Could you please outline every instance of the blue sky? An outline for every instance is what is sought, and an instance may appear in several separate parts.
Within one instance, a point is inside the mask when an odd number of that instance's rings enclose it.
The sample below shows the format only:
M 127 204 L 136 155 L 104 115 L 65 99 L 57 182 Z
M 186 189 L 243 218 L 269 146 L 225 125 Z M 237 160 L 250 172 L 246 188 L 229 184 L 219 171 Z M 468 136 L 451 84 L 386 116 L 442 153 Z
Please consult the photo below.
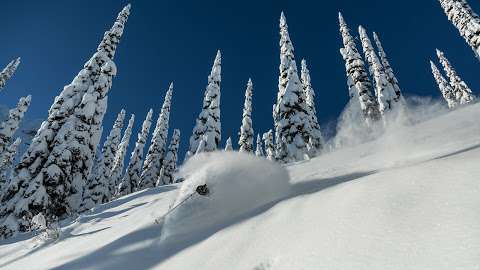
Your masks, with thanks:
M 430 72 L 428 60 L 434 57 L 436 46 L 444 51 L 462 77 L 477 94 L 479 62 L 454 27 L 450 24 L 436 0 L 415 0 L 393 1 L 375 0 L 303 1 L 210 1 L 132 1 L 132 11 L 115 58 L 118 70 L 109 98 L 108 112 L 104 121 L 105 129 L 109 130 L 120 108 L 136 114 L 135 134 L 149 108 L 153 108 L 157 115 L 170 80 L 175 82 L 170 127 L 182 130 L 181 156 L 183 157 L 195 119 L 199 112 L 208 75 L 217 49 L 222 49 L 222 96 L 221 103 L 223 140 L 232 135 L 235 146 L 240 123 L 246 82 L 250 76 L 254 82 L 253 121 L 255 132 L 264 132 L 272 127 L 271 108 L 276 96 L 278 78 L 279 50 L 278 20 L 281 10 L 285 12 L 297 59 L 306 58 L 311 72 L 312 82 L 317 94 L 316 104 L 319 119 L 324 126 L 338 117 L 348 99 L 343 60 L 338 51 L 342 43 L 338 31 L 337 14 L 340 10 L 355 34 L 359 24 L 379 34 L 405 94 L 438 97 L 439 93 Z M 2 1 L 2 41 L 0 47 L 0 65 L 4 65 L 17 56 L 22 56 L 22 63 L 17 72 L 0 94 L 0 103 L 13 107 L 21 96 L 33 94 L 32 106 L 26 118 L 44 118 L 54 98 L 75 76 L 95 50 L 105 30 L 109 28 L 126 1 L 13 1 Z M 469 1 L 473 8 L 480 12 L 480 3 Z

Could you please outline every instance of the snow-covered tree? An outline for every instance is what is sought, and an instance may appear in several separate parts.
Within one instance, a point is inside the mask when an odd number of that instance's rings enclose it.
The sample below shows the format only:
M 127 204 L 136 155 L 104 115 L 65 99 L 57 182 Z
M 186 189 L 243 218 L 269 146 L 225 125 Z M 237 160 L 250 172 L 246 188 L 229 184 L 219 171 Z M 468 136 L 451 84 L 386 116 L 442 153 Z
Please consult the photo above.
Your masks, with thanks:
M 134 150 L 132 151 L 130 160 L 125 174 L 119 186 L 118 191 L 119 196 L 127 195 L 137 190 L 139 186 L 142 167 L 142 162 L 144 149 L 151 126 L 153 110 L 150 109 L 143 123 L 141 131 L 138 134 L 137 142 L 136 142 Z
M 276 141 L 276 159 L 282 162 L 286 163 L 303 160 L 308 157 L 308 152 L 307 145 L 309 138 L 310 120 L 307 111 L 304 92 L 300 80 L 296 71 L 293 67 L 290 67 L 288 77 L 287 87 L 279 105 L 278 115 L 280 120 L 277 124 L 276 131 L 277 136 Z
M 375 51 L 365 29 L 361 26 L 359 26 L 359 32 L 362 45 L 365 57 L 370 66 L 370 72 L 374 79 L 375 88 L 375 93 L 377 97 L 377 101 L 379 105 L 379 110 L 382 115 L 388 110 L 392 110 L 394 106 L 394 101 L 396 98 L 396 94 L 392 84 L 388 80 L 383 66 L 375 52 Z
M 125 115 L 125 110 L 122 109 L 120 113 L 118 114 L 113 126 L 103 145 L 100 155 L 97 159 L 97 166 L 95 172 L 91 177 L 84 191 L 83 200 L 81 207 L 81 210 L 87 210 L 92 208 L 98 204 L 107 202 L 112 196 L 109 189 L 109 183 L 115 157 L 117 153 L 121 137 L 121 131 L 123 127 Z
M 402 98 L 401 89 L 400 89 L 398 81 L 391 66 L 378 35 L 374 32 L 373 31 L 373 36 L 379 53 L 380 59 L 385 71 L 386 76 L 388 81 L 393 87 L 395 94 L 394 102 L 400 102 Z
M 202 138 L 202 139 L 198 145 L 197 149 L 195 153 L 196 155 L 201 153 L 205 152 L 206 146 L 209 139 L 207 134 L 205 134 Z
M 18 67 L 20 63 L 20 58 L 18 57 L 10 62 L 0 73 L 0 89 L 4 88 L 6 84 L 7 81 L 11 78 Z
M 17 151 L 18 147 L 21 143 L 21 139 L 17 138 L 12 144 L 8 146 L 5 150 L 0 156 L 0 198 L 8 182 L 8 175 L 13 164 Z
M 450 85 L 449 83 L 443 76 L 437 67 L 433 62 L 434 61 L 430 61 L 433 76 L 437 84 L 439 89 L 447 103 L 449 108 L 453 108 L 457 106 L 458 104 L 453 89 Z
M 0 124 L 0 155 L 11 142 L 12 138 L 19 127 L 20 123 L 23 119 L 24 115 L 31 103 L 31 96 L 29 96 L 20 98 L 19 102 L 17 104 L 16 108 L 11 109 L 9 112 L 8 119 Z
M 229 138 L 226 140 L 224 151 L 233 151 L 233 149 L 231 137 L 227 137 Z
M 171 83 L 164 99 L 163 105 L 155 127 L 151 141 L 143 166 L 139 189 L 154 187 L 160 175 L 160 172 L 166 148 L 168 132 L 170 108 L 173 89 L 173 83 Z
M 240 136 L 238 144 L 239 146 L 239 152 L 253 153 L 253 141 L 254 131 L 253 131 L 251 115 L 252 111 L 252 103 L 253 85 L 251 79 L 249 79 L 247 84 L 247 88 L 246 88 L 244 105 L 242 117 L 242 124 L 240 128 L 239 136 Z
M 263 134 L 263 138 L 265 147 L 265 154 L 268 160 L 274 161 L 275 159 L 275 152 L 273 140 L 273 132 L 274 131 L 270 130 L 269 131 Z
M 174 129 L 171 141 L 164 159 L 162 161 L 163 165 L 162 166 L 160 175 L 157 182 L 157 185 L 162 185 L 171 184 L 175 182 L 174 174 L 177 168 L 177 156 L 180 140 L 180 132 L 178 129 Z
M 204 142 L 206 143 L 204 150 L 209 152 L 214 151 L 219 147 L 221 140 L 220 102 L 221 65 L 221 55 L 220 51 L 218 51 L 210 74 L 208 78 L 208 84 L 205 91 L 203 102 L 202 110 L 197 118 L 196 123 L 189 141 L 189 149 L 185 158 L 187 158 L 195 154 L 199 146 L 200 142 L 204 137 L 204 135 L 208 135 L 208 141 Z
M 257 134 L 256 147 L 255 155 L 261 157 L 265 156 L 265 154 L 263 150 L 262 144 L 262 140 L 260 134 Z
M 440 3 L 444 11 L 448 18 L 452 23 L 458 30 L 461 36 L 465 39 L 468 44 L 473 50 L 478 59 L 480 59 L 480 17 L 472 9 L 469 5 L 466 0 L 439 0 Z
M 341 13 L 339 13 L 339 18 L 340 30 L 342 37 L 344 47 L 340 49 L 341 54 L 345 62 L 347 77 L 347 81 L 351 98 L 358 98 L 359 100 L 361 110 L 365 118 L 367 124 L 371 124 L 374 121 L 380 119 L 380 113 L 378 107 L 378 103 L 373 96 L 371 92 L 372 87 L 372 83 L 369 77 L 363 60 L 356 46 L 355 41 Z
M 473 101 L 475 98 L 471 90 L 464 81 L 460 78 L 455 70 L 449 61 L 445 56 L 443 52 L 437 49 L 436 51 L 440 62 L 442 65 L 449 79 L 450 84 L 453 90 L 456 97 L 456 101 L 460 104 L 467 104 Z
M 322 150 L 324 141 L 323 142 L 323 138 L 316 114 L 315 101 L 315 93 L 311 83 L 311 79 L 308 67 L 305 58 L 301 62 L 301 76 L 302 86 L 304 91 L 307 108 L 307 113 L 309 117 L 310 121 L 309 140 L 307 147 L 308 147 L 309 151 L 308 150 L 309 156 L 313 157 L 318 155 L 321 150 Z
M 111 86 L 112 77 L 116 74 L 116 67 L 112 60 L 130 11 L 130 4 L 120 12 L 112 28 L 106 32 L 96 52 L 70 84 L 66 86 L 51 106 L 47 120 L 43 122 L 29 148 L 23 156 L 20 162 L 15 168 L 14 173 L 6 192 L 2 198 L 0 213 L 0 237 L 8 237 L 19 231 L 29 231 L 31 217 L 43 212 L 47 219 L 63 218 L 77 211 L 82 199 L 83 188 L 93 163 L 93 154 L 100 139 L 101 125 L 106 108 L 107 94 Z
M 124 164 L 125 158 L 129 144 L 132 132 L 135 117 L 134 113 L 129 120 L 128 125 L 124 133 L 121 141 L 118 146 L 118 150 L 115 156 L 113 165 L 109 179 L 109 183 L 108 187 L 109 193 L 108 193 L 110 197 L 107 199 L 111 200 L 115 196 L 117 192 L 117 188 L 120 182 L 123 177 Z
M 297 72 L 297 68 L 294 53 L 294 47 L 289 35 L 287 22 L 285 16 L 283 12 L 281 12 L 279 27 L 280 33 L 280 39 L 279 43 L 280 51 L 280 61 L 279 70 L 278 89 L 277 98 L 276 102 L 273 107 L 273 116 L 276 138 L 279 138 L 279 134 L 277 134 L 278 127 L 280 120 L 280 104 L 284 96 L 289 77 L 288 76 L 289 69 L 292 68 L 295 73 Z

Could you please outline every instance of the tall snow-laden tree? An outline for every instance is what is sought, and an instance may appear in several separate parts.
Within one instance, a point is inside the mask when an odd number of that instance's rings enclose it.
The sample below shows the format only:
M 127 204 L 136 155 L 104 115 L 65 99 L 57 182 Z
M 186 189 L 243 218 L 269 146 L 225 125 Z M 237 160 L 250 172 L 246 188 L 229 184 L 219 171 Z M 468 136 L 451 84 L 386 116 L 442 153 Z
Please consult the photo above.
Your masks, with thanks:
M 163 165 L 162 166 L 160 175 L 157 182 L 157 185 L 163 185 L 170 184 L 174 183 L 175 179 L 174 175 L 176 171 L 177 167 L 177 157 L 180 140 L 180 132 L 178 129 L 174 129 L 171 141 L 164 159 L 162 161 Z
M 203 102 L 202 110 L 196 120 L 196 123 L 189 141 L 189 149 L 187 153 L 186 159 L 195 154 L 201 141 L 204 137 L 204 135 L 208 135 L 204 150 L 208 152 L 214 151 L 219 147 L 221 140 L 220 102 L 221 65 L 221 52 L 217 50 L 217 54 L 210 74 L 208 78 L 208 84 L 205 91 Z
M 370 66 L 370 72 L 374 78 L 375 90 L 376 95 L 380 113 L 383 114 L 388 110 L 393 110 L 394 104 L 396 98 L 396 94 L 392 84 L 388 81 L 385 70 L 377 55 L 367 34 L 365 29 L 361 26 L 359 26 L 359 32 L 362 45 L 365 57 Z
M 229 138 L 226 140 L 224 151 L 233 151 L 233 149 L 231 137 L 227 137 Z
M 453 89 L 450 85 L 449 83 L 443 76 L 437 67 L 433 62 L 434 61 L 430 61 L 433 76 L 435 80 L 442 95 L 446 101 L 449 108 L 453 108 L 457 106 L 458 104 Z
M 240 128 L 239 136 L 240 136 L 238 144 L 239 146 L 239 152 L 253 153 L 253 141 L 254 131 L 253 131 L 251 115 L 252 111 L 252 104 L 253 84 L 250 78 L 247 84 L 247 88 L 246 88 L 244 105 L 242 117 L 242 124 Z
M 9 173 L 16 155 L 18 147 L 21 143 L 21 139 L 17 138 L 12 144 L 8 146 L 5 150 L 0 156 L 0 198 L 4 190 L 8 184 L 8 173 Z
M 263 138 L 265 147 L 265 154 L 267 159 L 271 161 L 274 161 L 275 159 L 275 151 L 273 139 L 273 132 L 274 131 L 270 130 L 269 131 L 263 134 Z
M 378 50 L 381 62 L 384 68 L 387 79 L 389 82 L 393 87 L 395 93 L 395 97 L 394 101 L 397 102 L 401 101 L 402 97 L 401 90 L 397 79 L 388 59 L 378 35 L 374 32 L 373 31 L 373 36 Z
M 107 94 L 111 86 L 112 77 L 116 74 L 116 67 L 112 60 L 130 11 L 130 5 L 127 5 L 119 14 L 116 21 L 110 30 L 106 32 L 98 47 L 96 52 L 70 84 L 66 86 L 51 106 L 47 120 L 41 126 L 28 149 L 15 169 L 13 177 L 7 190 L 3 197 L 0 212 L 0 237 L 9 237 L 19 231 L 28 231 L 30 227 L 30 219 L 38 213 L 43 213 L 47 220 L 53 220 L 57 218 L 63 218 L 77 211 L 81 201 L 85 181 L 91 170 L 93 155 L 100 137 L 101 125 L 106 108 Z
M 309 140 L 307 147 L 308 147 L 309 151 L 309 156 L 317 156 L 323 147 L 323 138 L 316 114 L 315 101 L 315 93 L 311 83 L 311 79 L 308 67 L 305 58 L 301 62 L 301 80 L 306 102 L 307 108 L 307 113 L 309 117 L 310 121 Z
M 113 165 L 109 179 L 108 189 L 109 201 L 117 194 L 117 187 L 119 186 L 120 182 L 123 177 L 124 164 L 125 158 L 129 144 L 135 117 L 134 113 L 129 120 L 128 125 L 124 133 L 121 141 L 118 146 L 118 150 L 115 156 Z
M 279 43 L 280 51 L 280 61 L 279 70 L 278 89 L 277 98 L 276 102 L 273 107 L 273 118 L 274 122 L 275 132 L 277 132 L 277 125 L 279 124 L 280 118 L 279 113 L 280 115 L 280 104 L 285 92 L 288 81 L 288 74 L 290 67 L 297 73 L 297 68 L 294 53 L 294 47 L 289 35 L 287 22 L 285 16 L 283 12 L 281 12 L 279 27 L 280 31 L 280 39 Z M 276 133 L 276 138 L 279 138 L 278 134 Z
M 13 136 L 18 129 L 21 122 L 24 116 L 24 115 L 31 103 L 31 96 L 29 96 L 20 98 L 19 102 L 17 104 L 16 108 L 11 109 L 9 112 L 8 119 L 0 124 L 0 154 L 4 152 L 6 148 L 11 142 Z
M 123 127 L 125 116 L 125 110 L 122 109 L 120 113 L 118 114 L 113 126 L 103 145 L 100 155 L 97 159 L 98 161 L 95 173 L 88 182 L 84 192 L 83 201 L 81 207 L 81 211 L 93 208 L 96 204 L 107 202 L 112 196 L 109 189 L 109 183 L 115 157 L 117 153 L 121 137 L 121 131 Z
M 310 120 L 307 111 L 304 92 L 300 80 L 296 71 L 293 67 L 290 67 L 288 77 L 288 82 L 283 96 L 279 104 L 279 121 L 276 128 L 276 133 L 278 136 L 276 139 L 276 159 L 281 162 L 286 163 L 303 160 L 308 158 L 308 152 L 307 145 L 309 138 Z
M 469 5 L 466 0 L 439 0 L 440 3 L 444 11 L 448 18 L 452 23 L 458 30 L 460 34 L 474 51 L 476 56 L 480 61 L 480 16 L 477 15 Z
M 456 97 L 456 101 L 460 104 L 466 104 L 472 102 L 475 98 L 471 90 L 467 85 L 460 77 L 455 70 L 449 61 L 445 56 L 443 52 L 437 49 L 436 52 L 440 62 L 442 65 L 449 79 L 452 88 Z
M 256 144 L 256 148 L 255 155 L 261 157 L 265 156 L 265 154 L 263 150 L 262 143 L 262 139 L 260 135 L 261 134 L 257 134 Z
M 11 78 L 18 67 L 20 63 L 20 58 L 18 57 L 10 62 L 0 73 L 0 89 L 4 88 L 6 84 L 7 81 Z
M 166 148 L 168 132 L 169 118 L 173 88 L 173 83 L 171 83 L 164 99 L 164 102 L 154 130 L 150 145 L 144 162 L 142 171 L 139 189 L 154 187 L 160 175 L 160 173 Z
M 142 128 L 138 135 L 137 141 L 134 149 L 131 154 L 131 156 L 126 172 L 119 186 L 119 196 L 127 195 L 137 190 L 139 186 L 142 167 L 142 162 L 144 149 L 151 126 L 153 110 L 150 109 L 143 123 Z
M 367 124 L 371 124 L 372 122 L 380 119 L 380 114 L 377 102 L 372 95 L 371 91 L 372 87 L 372 83 L 369 77 L 363 60 L 356 46 L 355 41 L 341 13 L 339 13 L 339 23 L 344 47 L 340 49 L 341 54 L 345 62 L 347 77 L 347 81 L 351 98 L 357 97 L 359 100 L 361 110 L 365 118 Z

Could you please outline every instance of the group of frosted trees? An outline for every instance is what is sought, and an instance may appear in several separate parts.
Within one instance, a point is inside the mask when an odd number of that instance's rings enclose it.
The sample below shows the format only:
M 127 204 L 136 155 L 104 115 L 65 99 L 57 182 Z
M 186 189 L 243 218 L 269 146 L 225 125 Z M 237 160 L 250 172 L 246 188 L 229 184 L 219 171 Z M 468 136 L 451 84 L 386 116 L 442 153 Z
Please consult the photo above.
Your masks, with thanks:
M 14 161 L 20 141 L 15 135 L 21 121 L 31 102 L 31 96 L 21 98 L 16 108 L 10 110 L 8 118 L 0 125 L 0 238 L 11 237 L 17 233 L 31 230 L 33 217 L 42 215 L 48 223 L 76 215 L 115 198 L 148 188 L 174 183 L 180 142 L 180 130 L 174 129 L 168 142 L 173 83 L 168 87 L 147 149 L 147 143 L 152 126 L 153 110 L 149 110 L 142 124 L 129 159 L 127 155 L 136 115 L 131 115 L 126 124 L 127 114 L 124 109 L 119 112 L 101 147 L 99 148 L 103 130 L 103 119 L 107 109 L 108 96 L 117 68 L 113 60 L 130 12 L 129 4 L 119 14 L 114 24 L 104 35 L 95 52 L 72 81 L 64 87 L 51 106 L 47 118 L 42 124 L 28 148 L 15 165 Z M 241 123 L 239 129 L 238 151 L 265 158 L 273 162 L 287 163 L 309 159 L 321 154 L 325 146 L 315 106 L 315 93 L 306 60 L 302 59 L 298 70 L 286 19 L 282 12 L 280 19 L 280 59 L 277 96 L 273 108 L 273 128 L 265 132 L 254 132 L 252 114 L 254 85 L 252 79 L 247 80 Z M 363 126 L 373 128 L 376 123 L 386 123 L 387 115 L 401 107 L 404 102 L 398 82 L 378 35 L 373 33 L 373 44 L 365 28 L 359 25 L 357 38 L 353 36 L 343 17 L 339 14 L 340 31 L 343 43 L 340 53 L 344 61 L 351 106 Z M 221 52 L 217 51 L 204 93 L 203 102 L 190 137 L 185 161 L 198 154 L 220 150 L 222 137 L 220 102 L 221 96 Z M 438 58 L 448 78 L 444 77 L 435 64 L 431 61 L 432 71 L 442 93 L 450 108 L 471 102 L 474 98 L 471 90 L 457 74 L 443 52 L 437 51 Z M 439 0 L 449 18 L 478 55 L 480 51 L 480 20 L 464 0 Z M 10 63 L 0 74 L 0 88 L 3 88 L 19 64 L 19 58 Z M 232 137 L 227 138 L 223 147 L 224 151 L 234 151 Z M 360 42 L 362 53 L 358 49 L 356 40 Z

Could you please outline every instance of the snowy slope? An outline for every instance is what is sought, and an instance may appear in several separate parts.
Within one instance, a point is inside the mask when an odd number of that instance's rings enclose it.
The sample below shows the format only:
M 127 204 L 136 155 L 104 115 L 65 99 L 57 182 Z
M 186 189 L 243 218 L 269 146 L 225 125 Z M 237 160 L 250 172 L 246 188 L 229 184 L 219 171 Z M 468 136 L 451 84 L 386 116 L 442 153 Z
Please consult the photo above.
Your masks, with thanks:
M 190 203 L 175 210 L 174 216 L 183 216 L 200 203 L 232 209 L 230 218 L 224 215 L 218 216 L 213 225 L 204 230 L 195 226 L 200 220 L 204 227 L 213 213 L 195 209 L 196 222 L 184 223 L 179 218 L 173 223 L 167 224 L 170 217 L 163 218 L 170 205 L 183 196 L 188 182 L 182 187 L 175 185 L 146 190 L 98 207 L 94 211 L 63 227 L 61 239 L 54 243 L 43 243 L 38 239 L 25 236 L 0 242 L 0 268 L 7 269 L 251 269 L 259 270 L 278 269 L 480 269 L 480 104 L 476 104 L 440 116 L 414 126 L 389 129 L 385 135 L 376 141 L 326 154 L 310 161 L 287 166 L 291 186 L 276 190 L 255 203 L 250 202 L 248 191 L 233 192 L 246 186 L 233 184 L 228 197 L 237 202 L 234 207 L 221 201 L 213 191 L 211 199 L 194 197 Z M 262 182 L 262 177 L 272 173 L 268 164 L 252 166 L 248 159 L 228 166 L 199 168 L 195 178 L 216 179 L 213 184 L 237 177 L 244 170 L 252 184 L 259 183 L 267 187 L 277 176 Z M 162 239 L 162 230 L 173 225 L 183 230 L 182 237 Z

